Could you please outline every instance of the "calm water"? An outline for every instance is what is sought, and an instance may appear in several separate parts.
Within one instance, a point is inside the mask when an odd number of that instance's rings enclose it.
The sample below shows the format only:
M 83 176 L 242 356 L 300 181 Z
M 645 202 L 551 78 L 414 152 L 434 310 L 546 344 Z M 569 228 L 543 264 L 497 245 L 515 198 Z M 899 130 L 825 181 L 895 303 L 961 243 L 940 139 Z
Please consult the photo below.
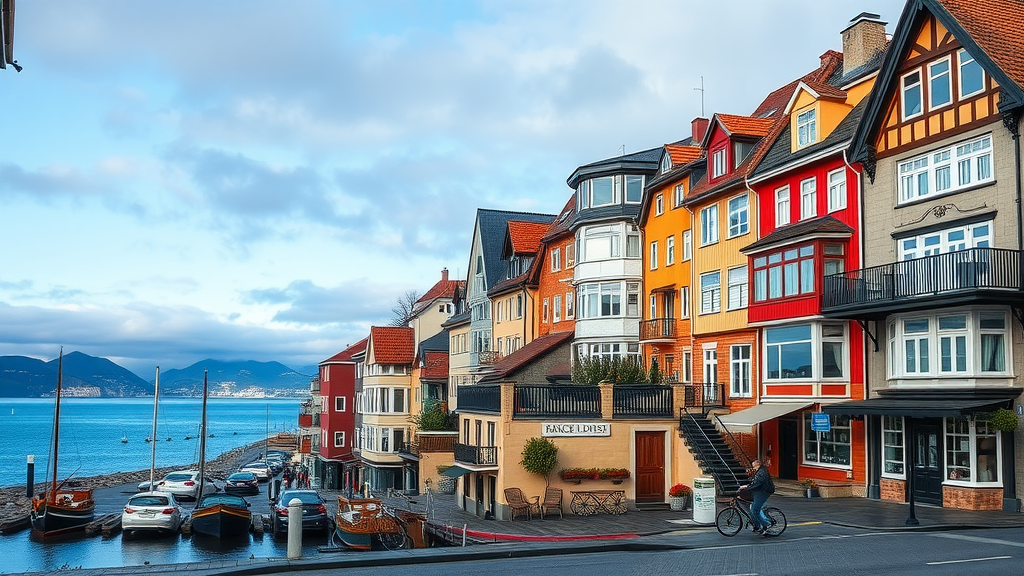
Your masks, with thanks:
M 61 445 L 58 475 L 62 479 L 73 473 L 77 477 L 149 469 L 152 446 L 144 440 L 152 434 L 153 398 L 100 399 L 96 398 L 64 398 L 61 404 Z M 35 481 L 45 481 L 53 415 L 53 399 L 0 399 L 0 486 L 24 485 L 26 477 L 26 455 L 35 454 Z M 296 430 L 300 399 L 210 399 L 208 405 L 208 429 L 214 437 L 207 440 L 207 459 L 212 459 L 227 450 L 266 438 L 268 417 L 271 432 Z M 157 467 L 174 466 L 196 461 L 198 454 L 198 428 L 201 415 L 201 400 L 190 398 L 161 398 L 158 421 Z M 121 443 L 122 437 L 127 437 L 128 443 Z

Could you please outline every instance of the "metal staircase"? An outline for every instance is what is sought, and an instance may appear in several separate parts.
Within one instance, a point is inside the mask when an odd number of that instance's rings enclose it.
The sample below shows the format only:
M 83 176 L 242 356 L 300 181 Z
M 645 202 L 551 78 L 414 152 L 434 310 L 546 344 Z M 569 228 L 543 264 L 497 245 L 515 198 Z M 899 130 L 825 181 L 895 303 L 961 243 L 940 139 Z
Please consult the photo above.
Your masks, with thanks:
M 748 482 L 747 470 L 750 465 L 750 460 L 727 430 L 729 441 L 703 412 L 695 413 L 684 408 L 680 410 L 680 424 L 679 429 L 686 445 L 703 471 L 714 478 L 718 494 L 725 496 L 735 496 L 739 487 Z

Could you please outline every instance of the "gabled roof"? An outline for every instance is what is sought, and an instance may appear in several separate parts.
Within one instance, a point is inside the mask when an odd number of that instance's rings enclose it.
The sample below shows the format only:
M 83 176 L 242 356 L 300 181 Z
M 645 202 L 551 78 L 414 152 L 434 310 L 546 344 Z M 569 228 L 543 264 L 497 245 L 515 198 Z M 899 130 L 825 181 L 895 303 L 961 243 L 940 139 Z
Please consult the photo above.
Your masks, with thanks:
M 836 153 L 841 153 L 845 144 L 850 142 L 856 130 L 866 106 L 866 100 L 863 100 L 854 107 L 829 135 L 823 140 L 793 152 L 791 142 L 791 126 L 789 122 L 769 149 L 753 173 L 750 179 L 751 183 L 761 180 L 770 173 L 775 172 L 784 167 L 815 156 L 833 148 L 837 148 Z
M 754 253 L 766 248 L 787 243 L 794 240 L 811 237 L 822 236 L 847 237 L 855 231 L 849 226 L 831 216 L 824 216 L 802 221 L 778 228 L 773 232 L 753 243 L 741 249 L 741 252 L 749 254 Z
M 438 351 L 428 351 L 426 353 L 422 369 L 420 375 L 421 380 L 428 379 L 447 380 L 449 373 L 449 355 L 447 351 L 442 352 Z
M 559 347 L 572 341 L 574 336 L 574 331 L 565 331 L 550 333 L 539 337 L 492 365 L 492 371 L 482 378 L 481 382 L 501 380 L 521 369 L 543 356 L 553 351 Z
M 355 344 L 351 345 L 337 354 L 319 363 L 321 365 L 332 363 L 337 363 L 352 362 L 355 355 L 365 352 L 368 338 L 364 338 Z
M 703 144 L 705 148 L 709 141 L 710 134 L 713 130 L 713 125 L 717 123 L 730 137 L 737 136 L 758 137 L 762 137 L 766 135 L 770 129 L 773 123 L 773 118 L 760 118 L 727 114 L 716 113 L 712 118 L 705 136 Z
M 502 259 L 502 252 L 510 220 L 548 224 L 554 219 L 555 215 L 533 213 L 478 209 L 477 214 L 476 232 L 479 236 L 482 248 L 485 272 L 487 283 L 484 290 L 488 290 L 497 282 L 505 278 L 507 269 L 507 262 Z M 472 261 L 467 268 L 468 274 L 474 269 Z
M 690 145 L 668 144 L 664 147 L 666 152 L 672 158 L 672 166 L 682 165 L 692 161 L 700 157 L 702 153 L 702 150 L 698 143 Z
M 438 299 L 453 299 L 460 288 L 465 286 L 465 280 L 448 280 L 448 269 L 442 270 L 442 278 L 414 303 L 413 308 L 413 313 L 416 314 Z
M 560 236 L 569 231 L 570 224 L 575 213 L 576 193 L 571 193 L 569 198 L 565 205 L 558 215 L 549 225 L 541 240 L 543 242 L 547 242 Z
M 530 270 L 527 271 L 514 278 L 508 279 L 504 279 L 496 283 L 487 293 L 489 297 L 493 297 L 514 289 L 517 289 L 525 286 L 530 277 Z M 531 265 L 531 269 L 534 267 L 539 259 L 535 259 Z
M 372 327 L 369 339 L 375 364 L 411 364 L 414 359 L 414 328 L 404 326 L 390 327 Z
M 506 245 L 506 255 L 519 254 L 537 254 L 541 239 L 550 226 L 551 222 L 531 222 L 517 221 L 513 220 L 508 222 L 508 240 L 511 245 L 511 250 L 510 254 Z
M 851 145 L 851 160 L 863 161 L 869 158 L 888 104 L 896 94 L 900 66 L 914 42 L 917 31 L 926 16 L 931 13 L 961 44 L 1001 88 L 999 110 L 1004 112 L 1024 106 L 1024 28 L 1024 3 L 1020 0 L 909 0 L 902 13 L 872 92 L 862 121 Z
M 792 113 L 794 106 L 799 95 L 803 91 L 808 92 L 811 96 L 817 100 L 837 100 L 844 101 L 847 96 L 847 92 L 841 89 L 823 82 L 819 82 L 811 80 L 800 81 L 789 102 L 786 106 L 783 112 L 788 115 Z
M 419 354 L 428 351 L 439 351 L 448 352 L 450 343 L 449 336 L 444 330 L 434 335 L 421 341 L 419 345 Z
M 798 82 L 810 80 L 824 81 L 834 74 L 837 69 L 841 72 L 843 59 L 843 55 L 833 50 L 828 50 L 820 56 L 820 64 L 818 68 L 799 79 L 793 81 L 769 94 L 750 116 L 763 118 L 781 115 L 785 106 L 789 101 Z

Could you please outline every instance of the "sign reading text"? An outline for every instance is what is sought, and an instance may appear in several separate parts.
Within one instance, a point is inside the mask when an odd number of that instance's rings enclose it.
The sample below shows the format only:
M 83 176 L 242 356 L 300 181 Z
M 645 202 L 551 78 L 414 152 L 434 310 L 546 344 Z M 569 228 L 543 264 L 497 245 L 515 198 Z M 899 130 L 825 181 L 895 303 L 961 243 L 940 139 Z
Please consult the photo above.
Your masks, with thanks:
M 811 425 L 812 431 L 819 432 L 831 432 L 831 427 L 830 418 L 828 414 L 820 413 L 811 413 Z
M 606 423 L 560 423 L 542 423 L 542 436 L 547 437 L 605 437 L 610 436 L 610 424 Z

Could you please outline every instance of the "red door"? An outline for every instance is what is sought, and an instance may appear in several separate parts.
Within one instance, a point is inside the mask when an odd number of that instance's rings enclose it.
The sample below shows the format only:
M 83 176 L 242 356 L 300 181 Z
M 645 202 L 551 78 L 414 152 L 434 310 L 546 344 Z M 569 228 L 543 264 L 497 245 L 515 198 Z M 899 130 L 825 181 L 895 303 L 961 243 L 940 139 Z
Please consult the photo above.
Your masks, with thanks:
M 664 486 L 665 482 L 665 432 L 637 432 L 635 438 L 636 470 L 635 488 L 636 492 L 635 499 L 636 503 L 659 502 L 665 502 Z

